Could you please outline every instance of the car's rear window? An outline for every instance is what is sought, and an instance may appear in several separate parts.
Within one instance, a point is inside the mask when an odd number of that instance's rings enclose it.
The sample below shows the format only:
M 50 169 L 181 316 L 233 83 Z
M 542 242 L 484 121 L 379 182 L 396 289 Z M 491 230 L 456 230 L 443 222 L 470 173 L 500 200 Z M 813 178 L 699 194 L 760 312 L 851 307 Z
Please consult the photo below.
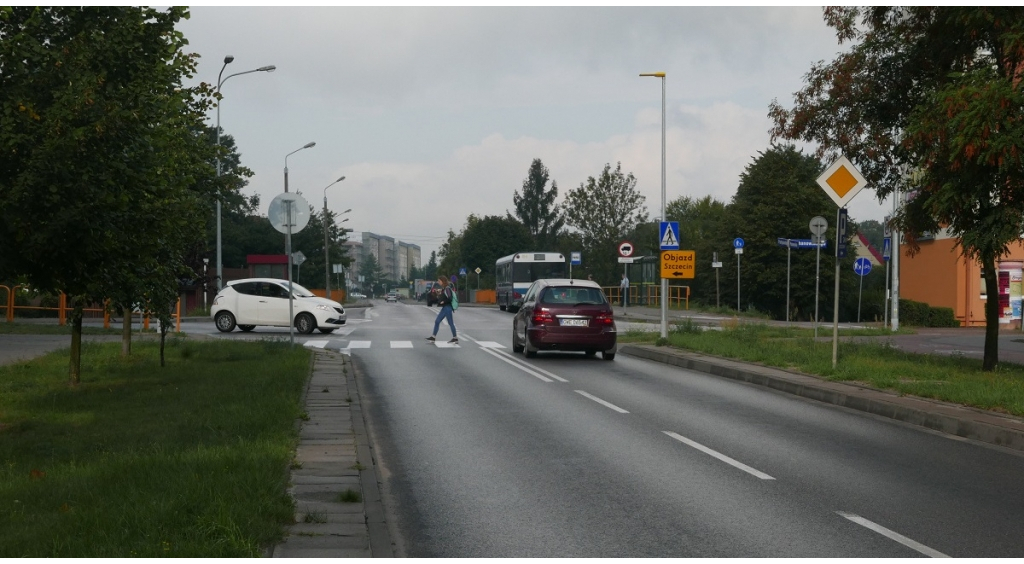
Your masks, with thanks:
M 598 305 L 605 304 L 606 300 L 601 290 L 596 288 L 565 286 L 549 287 L 544 290 L 540 298 L 541 303 L 552 304 L 581 305 Z

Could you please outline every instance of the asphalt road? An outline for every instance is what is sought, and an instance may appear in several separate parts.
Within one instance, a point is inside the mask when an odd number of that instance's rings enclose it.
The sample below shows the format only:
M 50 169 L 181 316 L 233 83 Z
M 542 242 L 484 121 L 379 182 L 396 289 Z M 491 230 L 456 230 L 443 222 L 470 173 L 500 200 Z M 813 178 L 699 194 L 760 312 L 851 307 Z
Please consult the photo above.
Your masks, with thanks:
M 348 326 L 330 335 L 295 335 L 299 344 L 347 351 L 354 359 L 383 484 L 386 512 L 399 557 L 913 557 L 917 556 L 1020 557 L 1024 552 L 1020 524 L 1024 519 L 1024 455 L 733 381 L 620 355 L 610 362 L 575 354 L 543 354 L 531 361 L 511 353 L 511 315 L 492 308 L 463 307 L 455 314 L 461 342 L 457 347 L 426 343 L 436 311 L 417 303 L 377 304 L 371 309 L 350 308 Z M 225 339 L 288 338 L 288 330 L 259 328 L 252 333 L 219 334 L 208 320 L 184 321 L 183 331 Z M 65 347 L 68 337 L 4 336 L 0 350 L 32 355 L 31 347 Z M 443 325 L 438 340 L 451 336 Z
M 752 386 L 619 355 L 612 363 L 571 354 L 548 354 L 529 361 L 510 352 L 510 315 L 490 308 L 461 308 L 455 315 L 462 343 L 456 348 L 424 344 L 433 322 L 433 311 L 417 304 L 381 304 L 345 338 L 361 374 L 361 385 L 384 482 L 385 501 L 400 555 L 419 557 L 903 557 L 922 556 L 1019 557 L 1024 551 L 1019 525 L 1024 515 L 1023 456 Z M 438 337 L 451 335 L 444 326 Z

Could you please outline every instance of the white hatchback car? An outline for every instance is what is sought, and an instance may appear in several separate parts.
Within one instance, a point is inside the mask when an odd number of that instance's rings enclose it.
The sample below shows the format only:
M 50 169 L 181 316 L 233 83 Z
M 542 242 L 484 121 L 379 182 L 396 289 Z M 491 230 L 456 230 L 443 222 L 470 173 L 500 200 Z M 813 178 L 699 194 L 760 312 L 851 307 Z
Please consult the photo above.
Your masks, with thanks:
M 220 332 L 231 332 L 236 326 L 243 331 L 251 331 L 257 326 L 289 327 L 288 281 L 279 279 L 267 278 L 252 278 L 232 281 L 218 293 L 211 308 L 211 315 Z M 293 282 L 292 303 L 295 328 L 301 333 L 308 334 L 317 329 L 323 333 L 330 333 L 345 324 L 347 317 L 343 306 L 338 302 L 315 296 L 312 292 Z

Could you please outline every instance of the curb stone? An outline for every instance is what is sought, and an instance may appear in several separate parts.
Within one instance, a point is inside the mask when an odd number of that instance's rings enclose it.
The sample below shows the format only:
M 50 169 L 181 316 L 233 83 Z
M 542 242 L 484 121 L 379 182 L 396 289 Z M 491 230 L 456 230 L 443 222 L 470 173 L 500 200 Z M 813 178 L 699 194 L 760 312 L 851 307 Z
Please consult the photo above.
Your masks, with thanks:
M 936 400 L 906 396 L 853 384 L 829 381 L 815 376 L 664 347 L 645 345 L 620 345 L 619 353 L 758 385 L 810 399 L 877 415 L 916 425 L 947 434 L 1024 452 L 1024 418 L 1017 417 Z
M 394 556 L 378 484 L 377 471 L 368 440 L 351 358 L 336 352 L 317 350 L 303 401 L 309 419 L 302 422 L 288 491 L 295 502 L 295 523 L 287 528 L 285 538 L 270 551 L 271 557 L 279 558 L 361 558 Z M 352 491 L 360 493 L 358 502 L 342 502 L 341 495 Z

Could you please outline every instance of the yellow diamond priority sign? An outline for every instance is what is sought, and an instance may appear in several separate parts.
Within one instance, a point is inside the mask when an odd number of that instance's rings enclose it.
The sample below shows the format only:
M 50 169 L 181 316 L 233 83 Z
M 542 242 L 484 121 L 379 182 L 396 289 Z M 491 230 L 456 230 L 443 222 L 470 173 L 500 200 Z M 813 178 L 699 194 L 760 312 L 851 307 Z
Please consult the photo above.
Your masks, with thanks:
M 670 250 L 661 252 L 660 270 L 662 278 L 673 279 L 693 279 L 695 276 L 695 251 L 691 250 Z
M 844 208 L 858 192 L 868 184 L 859 171 L 845 156 L 841 156 L 816 179 L 819 185 L 840 208 Z

